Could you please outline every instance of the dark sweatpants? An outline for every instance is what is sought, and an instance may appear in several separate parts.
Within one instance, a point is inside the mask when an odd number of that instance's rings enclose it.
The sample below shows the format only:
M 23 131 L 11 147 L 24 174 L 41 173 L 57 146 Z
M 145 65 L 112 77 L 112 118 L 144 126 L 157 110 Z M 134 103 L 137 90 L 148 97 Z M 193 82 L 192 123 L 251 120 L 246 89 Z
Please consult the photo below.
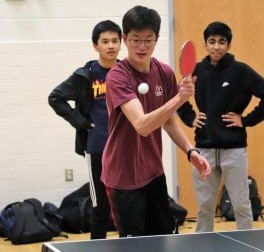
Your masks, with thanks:
M 170 211 L 165 175 L 164 175 L 155 179 L 147 185 L 142 188 L 131 190 L 122 190 L 107 188 L 107 193 L 109 200 L 114 223 L 119 233 L 120 238 L 121 237 L 140 236 L 153 235 L 172 234 L 175 227 L 174 221 Z
M 90 191 L 92 200 L 96 199 L 97 206 L 92 208 L 91 225 L 91 239 L 101 239 L 106 238 L 107 231 L 109 224 L 110 209 L 105 187 L 101 180 L 100 181 L 101 176 L 102 166 L 102 153 L 90 154 L 91 160 L 91 172 L 90 181 L 90 187 L 91 185 Z

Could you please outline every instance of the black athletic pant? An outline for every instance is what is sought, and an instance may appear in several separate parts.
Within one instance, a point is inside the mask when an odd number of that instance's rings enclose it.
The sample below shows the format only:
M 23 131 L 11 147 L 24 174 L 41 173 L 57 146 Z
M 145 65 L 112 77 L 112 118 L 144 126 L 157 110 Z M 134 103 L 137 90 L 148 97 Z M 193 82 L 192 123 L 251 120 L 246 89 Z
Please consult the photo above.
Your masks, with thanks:
M 107 188 L 107 193 L 111 208 L 112 216 L 120 237 L 139 236 L 153 235 L 172 234 L 175 228 L 175 224 L 170 210 L 165 175 L 164 175 L 155 179 L 147 185 L 142 188 L 131 190 L 123 190 Z
M 91 239 L 102 239 L 106 238 L 107 231 L 109 223 L 110 209 L 108 199 L 106 193 L 106 189 L 104 185 L 100 180 L 101 176 L 102 166 L 102 155 L 101 153 L 97 153 L 95 154 L 90 154 L 91 160 L 91 166 L 92 176 L 95 192 L 97 204 L 97 206 L 92 208 L 91 225 Z

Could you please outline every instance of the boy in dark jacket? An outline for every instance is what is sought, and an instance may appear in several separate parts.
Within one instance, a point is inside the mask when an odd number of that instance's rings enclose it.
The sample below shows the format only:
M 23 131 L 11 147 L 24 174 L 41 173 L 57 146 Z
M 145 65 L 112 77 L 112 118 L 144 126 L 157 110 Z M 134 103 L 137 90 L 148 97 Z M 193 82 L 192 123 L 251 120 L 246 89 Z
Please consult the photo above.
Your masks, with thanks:
M 116 63 L 121 44 L 121 28 L 116 24 L 110 20 L 106 20 L 99 23 L 94 27 L 92 35 L 92 40 L 94 48 L 98 53 L 100 59 L 87 62 L 85 66 L 78 69 L 67 79 L 54 89 L 48 97 L 49 104 L 59 116 L 63 117 L 67 121 L 76 129 L 76 135 L 75 150 L 77 154 L 85 156 L 85 153 L 90 153 L 91 168 L 89 171 L 90 189 L 93 205 L 91 224 L 91 239 L 97 239 L 106 238 L 106 235 L 110 211 L 109 204 L 104 185 L 100 180 L 102 165 L 102 154 L 108 135 L 108 116 L 105 96 L 106 94 L 106 76 L 111 67 Z M 75 101 L 75 106 L 73 109 L 68 102 L 71 100 Z
M 229 193 L 233 207 L 238 229 L 248 229 L 252 228 L 252 212 L 249 197 L 247 153 L 247 138 L 246 127 L 250 127 L 255 125 L 264 119 L 264 79 L 250 67 L 244 63 L 236 61 L 233 55 L 228 52 L 231 46 L 232 34 L 231 30 L 226 24 L 219 22 L 212 22 L 204 31 L 204 35 L 205 47 L 208 54 L 201 62 L 197 63 L 196 68 L 193 74 L 197 79 L 195 86 L 195 99 L 197 107 L 199 111 L 197 115 L 190 103 L 186 102 L 178 111 L 179 116 L 186 125 L 190 127 L 195 127 L 195 136 L 196 148 L 198 148 L 202 155 L 206 157 L 210 164 L 212 171 L 207 180 L 203 181 L 199 180 L 199 175 L 195 169 L 193 169 L 193 178 L 198 204 L 198 215 L 196 232 L 211 232 L 214 228 L 215 205 L 216 205 L 219 186 L 222 178 Z M 259 104 L 249 114 L 243 114 L 250 101 L 253 96 L 260 99 Z

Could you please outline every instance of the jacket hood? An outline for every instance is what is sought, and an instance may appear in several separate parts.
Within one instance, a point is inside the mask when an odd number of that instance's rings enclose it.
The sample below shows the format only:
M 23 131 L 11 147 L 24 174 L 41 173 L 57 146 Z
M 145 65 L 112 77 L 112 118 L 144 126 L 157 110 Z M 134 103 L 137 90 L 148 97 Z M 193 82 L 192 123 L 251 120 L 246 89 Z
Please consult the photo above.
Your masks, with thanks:
M 235 61 L 235 58 L 233 54 L 227 53 L 220 59 L 220 60 L 215 68 L 211 63 L 211 60 L 209 55 L 206 56 L 206 57 L 201 61 L 207 65 L 205 66 L 207 66 L 211 68 L 222 69 L 227 67 L 230 63 Z

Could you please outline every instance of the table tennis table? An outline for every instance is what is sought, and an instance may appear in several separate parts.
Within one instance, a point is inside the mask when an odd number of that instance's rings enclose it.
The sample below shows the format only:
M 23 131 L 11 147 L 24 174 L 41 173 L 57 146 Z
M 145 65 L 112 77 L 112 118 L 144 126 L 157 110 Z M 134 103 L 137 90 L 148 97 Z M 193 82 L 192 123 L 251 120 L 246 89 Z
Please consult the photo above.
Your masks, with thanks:
M 110 252 L 190 252 L 194 251 L 213 252 L 249 252 L 264 251 L 264 229 L 255 229 L 253 230 L 218 232 L 189 234 L 185 234 L 152 236 L 139 237 L 119 238 L 97 240 L 71 241 L 61 242 L 47 242 L 42 244 L 42 252 L 101 252 L 105 251 Z

